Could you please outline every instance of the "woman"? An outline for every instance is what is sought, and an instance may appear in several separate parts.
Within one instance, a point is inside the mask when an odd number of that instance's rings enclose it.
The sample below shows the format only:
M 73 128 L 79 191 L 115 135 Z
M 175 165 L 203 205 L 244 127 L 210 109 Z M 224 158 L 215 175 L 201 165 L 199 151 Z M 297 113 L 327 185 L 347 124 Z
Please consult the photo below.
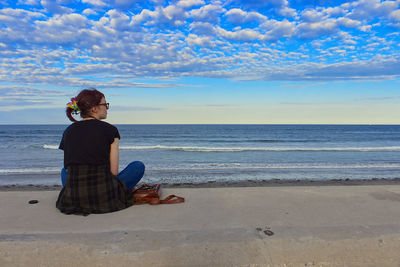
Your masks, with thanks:
M 77 97 L 72 99 L 66 110 L 67 116 L 73 122 L 64 132 L 59 148 L 64 150 L 64 167 L 61 172 L 61 177 L 63 186 L 55 206 L 63 213 L 87 215 L 91 213 L 107 213 L 127 208 L 133 204 L 131 189 L 138 183 L 143 176 L 145 168 L 143 163 L 138 161 L 132 162 L 122 171 L 118 174 L 119 158 L 119 142 L 120 136 L 117 127 L 100 120 L 106 119 L 109 106 L 105 99 L 104 94 L 95 89 L 85 89 L 79 93 Z M 80 113 L 82 120 L 76 121 L 71 115 Z

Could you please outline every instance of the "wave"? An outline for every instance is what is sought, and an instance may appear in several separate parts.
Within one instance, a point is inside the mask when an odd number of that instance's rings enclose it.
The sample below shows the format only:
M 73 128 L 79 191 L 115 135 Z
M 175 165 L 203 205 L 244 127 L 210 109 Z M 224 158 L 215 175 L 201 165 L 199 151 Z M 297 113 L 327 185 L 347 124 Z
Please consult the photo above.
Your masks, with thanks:
M 148 168 L 148 171 L 165 171 L 188 172 L 199 171 L 222 170 L 251 171 L 273 169 L 400 169 L 400 163 L 370 164 L 311 164 L 307 163 L 287 164 L 264 164 L 260 163 L 256 164 L 238 163 L 213 163 L 211 164 L 205 163 L 203 164 L 194 164 L 178 166 L 153 166 Z M 60 173 L 60 168 L 35 168 L 27 169 L 0 169 L 0 175 L 25 174 L 56 174 Z
M 62 168 L 34 168 L 28 169 L 25 168 L 21 169 L 0 169 L 0 174 L 38 174 L 42 173 L 45 174 L 56 173 L 60 173 L 61 169 Z
M 177 146 L 155 145 L 149 146 L 120 146 L 120 150 L 171 150 L 175 151 L 196 152 L 234 152 L 257 151 L 270 151 L 274 152 L 297 151 L 305 151 L 303 152 L 312 151 L 316 152 L 321 151 L 348 151 L 359 152 L 400 151 L 400 146 L 376 147 L 214 147 L 192 146 Z M 44 149 L 58 149 L 58 145 L 46 145 L 46 144 L 41 147 Z
M 120 149 L 125 150 L 171 150 L 193 152 L 233 152 L 256 151 L 275 151 L 279 152 L 284 151 L 357 151 L 361 152 L 378 151 L 400 151 L 400 146 L 382 147 L 212 147 L 190 146 L 173 146 L 157 145 L 152 146 L 121 146 Z
M 280 163 L 272 164 L 251 164 L 229 163 L 221 163 L 219 164 L 193 164 L 188 167 L 180 168 L 182 169 L 186 168 L 191 170 L 210 169 L 216 169 L 214 170 L 223 169 L 240 169 L 244 170 L 271 169 L 370 169 L 377 168 L 381 169 L 400 168 L 400 163 L 389 163 L 377 164 L 373 163 L 365 164 L 311 164 L 307 163 L 287 164 L 278 164 Z M 164 168 L 165 171 L 169 168 Z M 179 167 L 174 169 L 180 169 Z
M 46 145 L 46 144 L 42 146 L 42 148 L 47 149 L 57 149 L 58 151 L 59 146 L 57 145 Z
M 259 139 L 255 140 L 245 140 L 241 142 L 246 142 L 263 143 L 307 143 L 316 142 L 320 142 L 321 140 L 287 140 L 283 140 L 265 139 Z

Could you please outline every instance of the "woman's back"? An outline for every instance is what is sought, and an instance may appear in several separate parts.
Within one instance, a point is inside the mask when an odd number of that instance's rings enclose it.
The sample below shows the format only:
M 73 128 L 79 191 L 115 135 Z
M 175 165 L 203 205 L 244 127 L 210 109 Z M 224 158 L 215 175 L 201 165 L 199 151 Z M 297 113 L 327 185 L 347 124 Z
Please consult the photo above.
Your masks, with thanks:
M 59 147 L 60 149 L 64 150 L 64 166 L 66 169 L 71 165 L 109 165 L 110 146 L 116 138 L 120 139 L 118 129 L 109 123 L 94 119 L 90 119 L 76 122 L 70 125 L 65 131 Z
M 123 209 L 132 205 L 133 201 L 131 193 L 124 183 L 115 176 L 111 174 L 109 157 L 110 153 L 110 146 L 113 142 L 115 138 L 120 138 L 118 129 L 112 125 L 102 121 L 94 119 L 90 119 L 72 123 L 65 131 L 59 148 L 64 150 L 64 166 L 67 171 L 67 176 L 66 183 L 59 195 L 56 205 L 63 213 L 72 214 L 106 213 Z

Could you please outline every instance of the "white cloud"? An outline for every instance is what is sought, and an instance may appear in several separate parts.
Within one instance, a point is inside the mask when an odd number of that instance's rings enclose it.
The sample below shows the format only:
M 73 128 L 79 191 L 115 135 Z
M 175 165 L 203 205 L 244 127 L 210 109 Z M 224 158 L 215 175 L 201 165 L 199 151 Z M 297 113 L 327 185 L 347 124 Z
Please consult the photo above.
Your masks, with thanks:
M 226 15 L 229 22 L 236 24 L 242 24 L 246 18 L 247 12 L 244 11 L 238 8 L 234 8 L 226 12 L 225 15 Z
M 227 16 L 227 20 L 232 23 L 237 25 L 253 21 L 257 21 L 260 22 L 264 21 L 268 18 L 267 17 L 259 13 L 255 12 L 246 12 L 240 9 L 236 8 L 228 11 L 224 14 Z
M 346 9 L 342 6 L 338 6 L 336 7 L 331 7 L 325 8 L 324 7 L 323 12 L 329 16 L 336 16 L 345 15 L 346 13 Z
M 46 9 L 47 12 L 52 13 L 58 14 L 69 13 L 73 11 L 72 9 L 61 5 L 59 0 L 55 1 L 56 0 L 41 0 L 40 2 L 42 6 Z
M 92 9 L 88 8 L 89 9 L 85 9 L 82 13 L 82 14 L 87 15 L 97 15 L 98 13 Z
M 107 6 L 107 4 L 101 0 L 80 0 L 83 2 L 81 3 L 85 3 L 98 7 L 103 7 Z
M 299 24 L 297 28 L 299 37 L 307 39 L 311 39 L 316 38 L 320 36 L 331 34 L 337 31 L 338 27 L 337 26 L 337 20 L 330 18 L 332 19 L 328 19 L 318 22 L 310 22 L 312 23 L 304 22 Z
M 215 45 L 210 37 L 206 36 L 198 36 L 194 34 L 189 34 L 187 38 L 186 37 L 186 42 L 187 42 L 189 46 L 193 46 L 210 47 L 215 47 Z
M 390 13 L 389 18 L 395 21 L 400 22 L 400 9 L 396 10 L 395 10 Z
M 327 18 L 327 16 L 322 12 L 317 10 L 311 9 L 307 9 L 309 10 L 304 10 L 301 14 L 301 19 L 305 22 L 310 22 L 310 23 L 314 22 L 318 22 L 322 20 Z
M 290 37 L 294 35 L 296 30 L 295 28 L 295 24 L 294 22 L 290 22 L 286 19 L 282 21 L 273 20 L 269 20 L 263 23 L 260 27 L 264 33 L 263 40 L 268 41 L 275 41 L 279 39 L 284 37 L 285 38 Z
M 0 9 L 0 13 L 3 14 L 2 19 L 6 18 L 5 16 L 9 17 L 8 18 L 8 20 L 14 20 L 14 21 L 22 19 L 25 21 L 27 21 L 31 19 L 41 18 L 45 17 L 45 15 L 39 12 L 34 12 L 21 9 L 3 8 L 5 9 Z
M 51 18 L 46 21 L 36 21 L 36 25 L 41 25 L 53 28 L 82 28 L 86 27 L 88 23 L 88 19 L 84 16 L 80 14 L 74 13 L 71 14 L 57 15 Z
M 183 20 L 185 19 L 187 15 L 186 14 L 182 9 L 172 5 L 162 9 L 158 9 L 161 11 L 162 10 L 163 15 L 166 19 L 170 21 L 173 20 Z
M 170 5 L 166 7 L 161 7 L 159 6 L 153 11 L 145 9 L 141 11 L 141 13 L 132 17 L 132 24 L 136 24 L 145 23 L 145 25 L 151 25 L 160 27 L 160 26 L 165 24 L 176 27 L 184 24 L 186 19 L 188 15 L 186 11 L 182 8 L 174 5 Z
M 190 25 L 190 30 L 195 33 L 197 34 L 204 35 L 215 35 L 216 31 L 215 27 L 211 24 L 207 22 L 195 22 Z
M 364 32 L 370 32 L 372 28 L 372 26 L 370 25 L 364 25 L 360 27 L 360 30 Z
M 285 17 L 296 17 L 297 15 L 297 11 L 294 9 L 289 7 L 289 3 L 288 0 L 271 0 L 269 1 L 264 1 L 266 2 L 270 5 L 271 5 L 276 8 L 276 13 Z M 260 2 L 262 2 L 261 0 Z
M 18 0 L 18 4 L 30 5 L 34 6 L 38 6 L 40 1 L 38 0 Z
M 126 15 L 126 14 L 119 11 L 112 9 L 114 10 L 109 10 L 106 14 L 109 18 L 108 22 L 111 28 L 112 28 L 118 31 L 123 31 L 129 28 L 131 20 L 130 17 Z
M 166 0 L 150 0 L 150 2 L 154 3 L 156 5 L 160 6 L 164 5 L 165 1 Z
M 344 62 L 326 65 L 321 65 L 319 64 L 312 68 L 308 68 L 304 75 L 314 79 L 369 79 L 376 78 L 380 79 L 385 78 L 392 78 L 400 75 L 400 62 L 399 58 L 393 58 L 377 56 L 370 60 L 362 61 Z
M 22 97 L 39 98 L 57 96 L 57 97 L 66 95 L 64 91 L 60 90 L 48 89 L 41 89 L 23 86 L 0 86 L 0 96 L 3 97 Z
M 358 42 L 354 39 L 360 39 L 358 38 L 353 36 L 346 32 L 342 32 L 344 31 L 338 33 L 339 38 L 341 39 L 343 43 L 347 44 L 356 45 L 357 43 Z
M 225 10 L 222 6 L 209 4 L 204 6 L 199 9 L 194 9 L 189 12 L 190 17 L 197 21 L 208 21 L 210 22 L 219 21 L 219 15 L 225 11 Z
M 258 32 L 254 30 L 248 29 L 239 30 L 234 32 L 228 31 L 222 28 L 218 28 L 218 34 L 224 38 L 231 40 L 238 41 L 250 42 L 256 40 L 262 40 L 262 35 Z
M 20 9 L 13 9 L 7 8 L 0 10 L 0 21 L 3 25 L 2 31 L 0 31 L 0 39 L 6 44 L 12 44 L 14 45 L 22 43 L 23 44 L 30 39 L 30 35 L 35 31 L 35 27 L 31 24 L 37 19 L 39 18 L 41 19 L 46 17 L 38 12 L 33 12 L 27 11 Z
M 184 8 L 189 8 L 194 6 L 203 5 L 205 2 L 202 0 L 179 0 L 177 4 L 177 6 Z
M 359 26 L 360 24 L 361 26 L 361 22 L 357 20 L 354 20 L 347 18 L 342 17 L 337 19 L 338 25 L 350 28 L 355 28 Z
M 398 8 L 400 2 L 396 1 L 390 1 L 370 0 L 360 0 L 353 2 L 349 5 L 352 9 L 348 16 L 353 19 L 364 20 L 369 20 L 374 18 L 378 16 L 385 16 L 389 14 L 394 10 Z
M 131 23 L 137 25 L 135 24 L 140 24 L 149 20 L 156 17 L 156 12 L 154 11 L 152 11 L 145 9 L 141 11 L 140 14 L 131 17 Z
M 343 17 L 335 18 L 329 17 L 334 13 L 338 14 L 342 13 L 340 8 L 335 10 L 335 11 L 327 9 L 309 9 L 302 12 L 301 16 L 302 22 L 299 27 L 300 35 L 305 36 L 309 36 L 313 38 L 322 34 L 325 34 L 330 32 L 334 32 L 334 29 L 340 26 L 351 28 L 356 28 L 360 26 L 361 22 L 357 20 L 351 19 L 347 17 Z M 311 31 L 315 31 L 314 33 Z
M 243 9 L 253 10 L 265 8 L 269 8 L 272 11 L 274 11 L 279 15 L 287 17 L 296 17 L 297 13 L 295 9 L 291 8 L 290 7 L 288 0 L 270 0 L 266 1 L 256 0 L 248 0 L 244 1 L 236 0 L 230 0 L 232 1 L 228 1 L 228 4 L 232 2 L 233 6 L 237 7 L 238 6 L 242 6 Z
M 297 13 L 295 9 L 287 7 L 288 6 L 285 6 L 278 10 L 278 14 L 279 14 L 286 17 L 296 17 L 297 15 Z
M 3 110 L 12 110 L 25 109 L 29 107 L 42 107 L 54 105 L 54 104 L 58 99 L 67 97 L 68 96 L 65 92 L 61 90 L 41 89 L 31 87 L 23 86 L 0 86 L 0 105 Z

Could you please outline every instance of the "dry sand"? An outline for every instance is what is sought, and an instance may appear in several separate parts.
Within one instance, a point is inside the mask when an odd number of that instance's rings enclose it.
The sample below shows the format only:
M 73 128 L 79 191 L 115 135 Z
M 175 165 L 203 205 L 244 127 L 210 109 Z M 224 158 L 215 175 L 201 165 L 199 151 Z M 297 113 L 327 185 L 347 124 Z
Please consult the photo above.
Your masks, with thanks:
M 116 213 L 82 216 L 61 214 L 54 206 L 58 191 L 0 191 L 0 266 L 400 266 L 400 185 L 320 186 L 229 187 L 221 188 L 163 188 L 163 195 L 174 193 L 185 197 L 186 202 L 182 204 L 152 206 L 148 205 L 134 206 Z M 32 199 L 39 200 L 38 204 L 27 204 Z

